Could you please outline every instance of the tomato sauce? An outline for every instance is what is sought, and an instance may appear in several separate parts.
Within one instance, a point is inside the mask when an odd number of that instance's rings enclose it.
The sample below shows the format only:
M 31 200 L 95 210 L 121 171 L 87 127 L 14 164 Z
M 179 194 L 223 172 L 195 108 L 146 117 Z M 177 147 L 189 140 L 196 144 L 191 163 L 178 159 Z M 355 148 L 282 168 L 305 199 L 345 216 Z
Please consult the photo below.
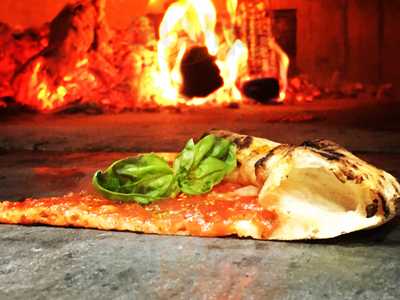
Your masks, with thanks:
M 268 238 L 277 224 L 277 214 L 273 211 L 266 210 L 259 205 L 256 196 L 239 196 L 233 192 L 243 186 L 238 184 L 225 182 L 214 187 L 213 191 L 205 195 L 191 196 L 181 194 L 175 198 L 160 200 L 148 205 L 140 205 L 136 203 L 118 203 L 99 197 L 86 194 L 73 194 L 62 197 L 56 197 L 40 199 L 28 199 L 22 202 L 5 202 L 0 212 L 13 210 L 22 214 L 18 220 L 12 223 L 27 224 L 38 223 L 61 226 L 72 226 L 105 229 L 141 231 L 149 233 L 177 234 L 214 237 L 218 236 L 241 235 L 237 227 L 239 222 L 244 221 L 257 230 L 256 238 Z M 28 220 L 24 214 L 28 209 L 38 209 L 39 216 L 35 217 L 30 211 Z M 67 219 L 65 216 L 75 212 L 75 219 L 71 217 Z M 131 228 L 125 224 L 136 224 Z M 1 223 L 8 221 L 0 218 Z M 107 226 L 103 225 L 106 218 Z

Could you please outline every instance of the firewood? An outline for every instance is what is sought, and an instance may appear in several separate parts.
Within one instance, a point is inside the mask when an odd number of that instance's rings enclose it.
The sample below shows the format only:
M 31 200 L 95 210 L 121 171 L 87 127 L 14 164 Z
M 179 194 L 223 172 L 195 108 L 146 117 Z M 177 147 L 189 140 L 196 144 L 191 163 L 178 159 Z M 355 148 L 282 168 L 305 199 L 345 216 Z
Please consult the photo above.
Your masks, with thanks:
M 29 28 L 25 30 L 16 30 L 7 24 L 0 22 L 0 97 L 14 96 L 14 92 L 10 84 L 13 75 L 18 68 L 19 68 L 31 57 L 42 50 L 47 45 L 47 38 L 48 30 L 46 25 L 39 28 Z
M 86 58 L 92 52 L 98 52 L 102 51 L 102 45 L 107 42 L 108 29 L 104 20 L 104 6 L 105 0 L 83 0 L 72 4 L 67 4 L 64 8 L 52 21 L 49 26 L 49 33 L 48 46 L 28 60 L 20 69 L 16 71 L 13 77 L 12 84 L 15 91 L 17 100 L 27 105 L 39 109 L 43 109 L 42 104 L 37 99 L 37 88 L 44 81 L 49 90 L 56 89 L 62 82 L 64 78 L 72 73 L 78 68 L 79 62 Z
M 266 103 L 279 97 L 280 89 L 279 81 L 275 78 L 260 78 L 258 79 L 250 80 L 246 82 L 242 86 L 242 90 L 243 94 L 250 98 L 262 103 Z
M 182 94 L 188 97 L 205 97 L 220 88 L 223 84 L 223 80 L 220 75 L 220 71 L 215 62 L 215 58 L 209 54 L 206 47 L 195 46 L 186 51 L 181 63 L 181 71 L 183 78 Z

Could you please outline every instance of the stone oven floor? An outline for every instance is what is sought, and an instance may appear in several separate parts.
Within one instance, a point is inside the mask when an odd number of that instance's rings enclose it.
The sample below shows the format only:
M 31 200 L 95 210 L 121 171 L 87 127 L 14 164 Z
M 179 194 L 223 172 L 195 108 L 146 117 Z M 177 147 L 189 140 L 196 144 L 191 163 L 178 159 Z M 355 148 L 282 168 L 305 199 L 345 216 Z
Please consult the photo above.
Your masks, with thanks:
M 130 233 L 36 226 L 32 227 L 0 225 L 0 299 L 71 299 L 76 298 L 93 299 L 135 298 L 142 299 L 198 298 L 213 299 L 320 299 L 324 298 L 353 299 L 399 299 L 400 262 L 398 258 L 400 242 L 400 218 L 378 229 L 352 234 L 333 240 L 314 242 L 281 243 L 232 238 L 215 239 L 146 235 Z M 281 142 L 297 143 L 314 138 L 329 138 L 345 146 L 366 160 L 388 171 L 400 179 L 400 102 L 373 102 L 358 100 L 323 100 L 312 103 L 294 106 L 246 106 L 239 109 L 192 108 L 180 111 L 164 110 L 157 112 L 132 112 L 119 115 L 93 115 L 81 114 L 35 115 L 21 112 L 11 115 L 9 111 L 0 112 L 0 200 L 17 200 L 29 197 L 60 195 L 85 188 L 89 183 L 93 172 L 124 156 L 143 151 L 178 151 L 188 138 L 198 136 L 210 128 L 222 128 L 265 137 Z

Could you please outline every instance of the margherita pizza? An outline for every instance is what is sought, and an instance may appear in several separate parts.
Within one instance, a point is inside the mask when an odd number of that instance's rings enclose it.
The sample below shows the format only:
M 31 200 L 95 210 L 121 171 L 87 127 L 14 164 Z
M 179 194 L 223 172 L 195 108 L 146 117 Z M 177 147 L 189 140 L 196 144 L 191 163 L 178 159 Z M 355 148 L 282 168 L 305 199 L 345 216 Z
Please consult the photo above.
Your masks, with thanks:
M 180 154 L 145 154 L 115 162 L 107 170 L 97 172 L 92 181 L 98 193 L 84 192 L 65 196 L 12 202 L 5 201 L 0 203 L 0 223 L 13 224 L 40 224 L 109 230 L 121 230 L 147 233 L 217 237 L 233 235 L 258 239 L 288 240 L 332 238 L 350 232 L 376 227 L 394 218 L 399 211 L 400 203 L 400 185 L 393 176 L 368 164 L 334 143 L 326 140 L 309 141 L 297 146 L 279 144 L 268 140 L 224 131 L 212 131 L 196 144 L 191 139 Z

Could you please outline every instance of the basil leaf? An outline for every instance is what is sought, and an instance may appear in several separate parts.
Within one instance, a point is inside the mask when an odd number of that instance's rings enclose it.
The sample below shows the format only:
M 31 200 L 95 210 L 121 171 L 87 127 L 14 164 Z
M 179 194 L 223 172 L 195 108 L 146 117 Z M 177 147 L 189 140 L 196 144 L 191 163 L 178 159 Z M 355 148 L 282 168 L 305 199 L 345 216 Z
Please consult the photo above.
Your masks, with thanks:
M 212 189 L 214 185 L 222 181 L 226 174 L 225 166 L 224 162 L 214 158 L 210 157 L 204 160 L 189 176 L 178 176 L 178 182 L 180 187 L 183 192 L 190 195 L 194 195 L 206 193 Z
M 196 168 L 200 164 L 202 160 L 208 156 L 213 149 L 216 145 L 216 137 L 213 135 L 208 135 L 200 140 L 195 146 L 194 153 L 194 159 L 193 166 L 191 167 Z
M 105 197 L 112 200 L 117 200 L 126 202 L 130 202 L 134 201 L 143 204 L 148 204 L 156 200 L 176 195 L 179 191 L 174 173 L 172 169 L 164 159 L 154 154 L 149 154 L 133 158 L 129 158 L 117 161 L 104 171 L 97 171 L 93 178 L 93 186 Z
M 222 181 L 226 175 L 233 171 L 236 166 L 236 149 L 233 143 L 225 139 L 217 137 L 213 135 L 209 135 L 201 139 L 196 145 L 191 139 L 175 161 L 174 168 L 177 178 L 178 185 L 182 192 L 191 195 L 197 195 L 209 192 L 214 186 Z
M 174 172 L 176 173 L 183 170 L 188 171 L 190 170 L 193 164 L 194 160 L 195 148 L 195 144 L 192 138 L 187 143 L 185 147 L 182 151 L 178 156 L 179 159 L 176 159 L 174 163 Z
M 189 140 L 185 147 L 174 162 L 173 168 L 162 158 L 154 154 L 149 154 L 121 160 L 115 162 L 103 172 L 98 170 L 93 178 L 93 185 L 103 196 L 109 199 L 127 202 L 134 201 L 143 204 L 148 204 L 160 199 L 175 196 L 181 191 L 186 194 L 193 195 L 203 194 L 209 192 L 214 186 L 222 181 L 224 177 L 235 169 L 236 165 L 236 149 L 234 144 L 227 140 L 213 135 L 208 135 L 195 144 L 193 139 Z

